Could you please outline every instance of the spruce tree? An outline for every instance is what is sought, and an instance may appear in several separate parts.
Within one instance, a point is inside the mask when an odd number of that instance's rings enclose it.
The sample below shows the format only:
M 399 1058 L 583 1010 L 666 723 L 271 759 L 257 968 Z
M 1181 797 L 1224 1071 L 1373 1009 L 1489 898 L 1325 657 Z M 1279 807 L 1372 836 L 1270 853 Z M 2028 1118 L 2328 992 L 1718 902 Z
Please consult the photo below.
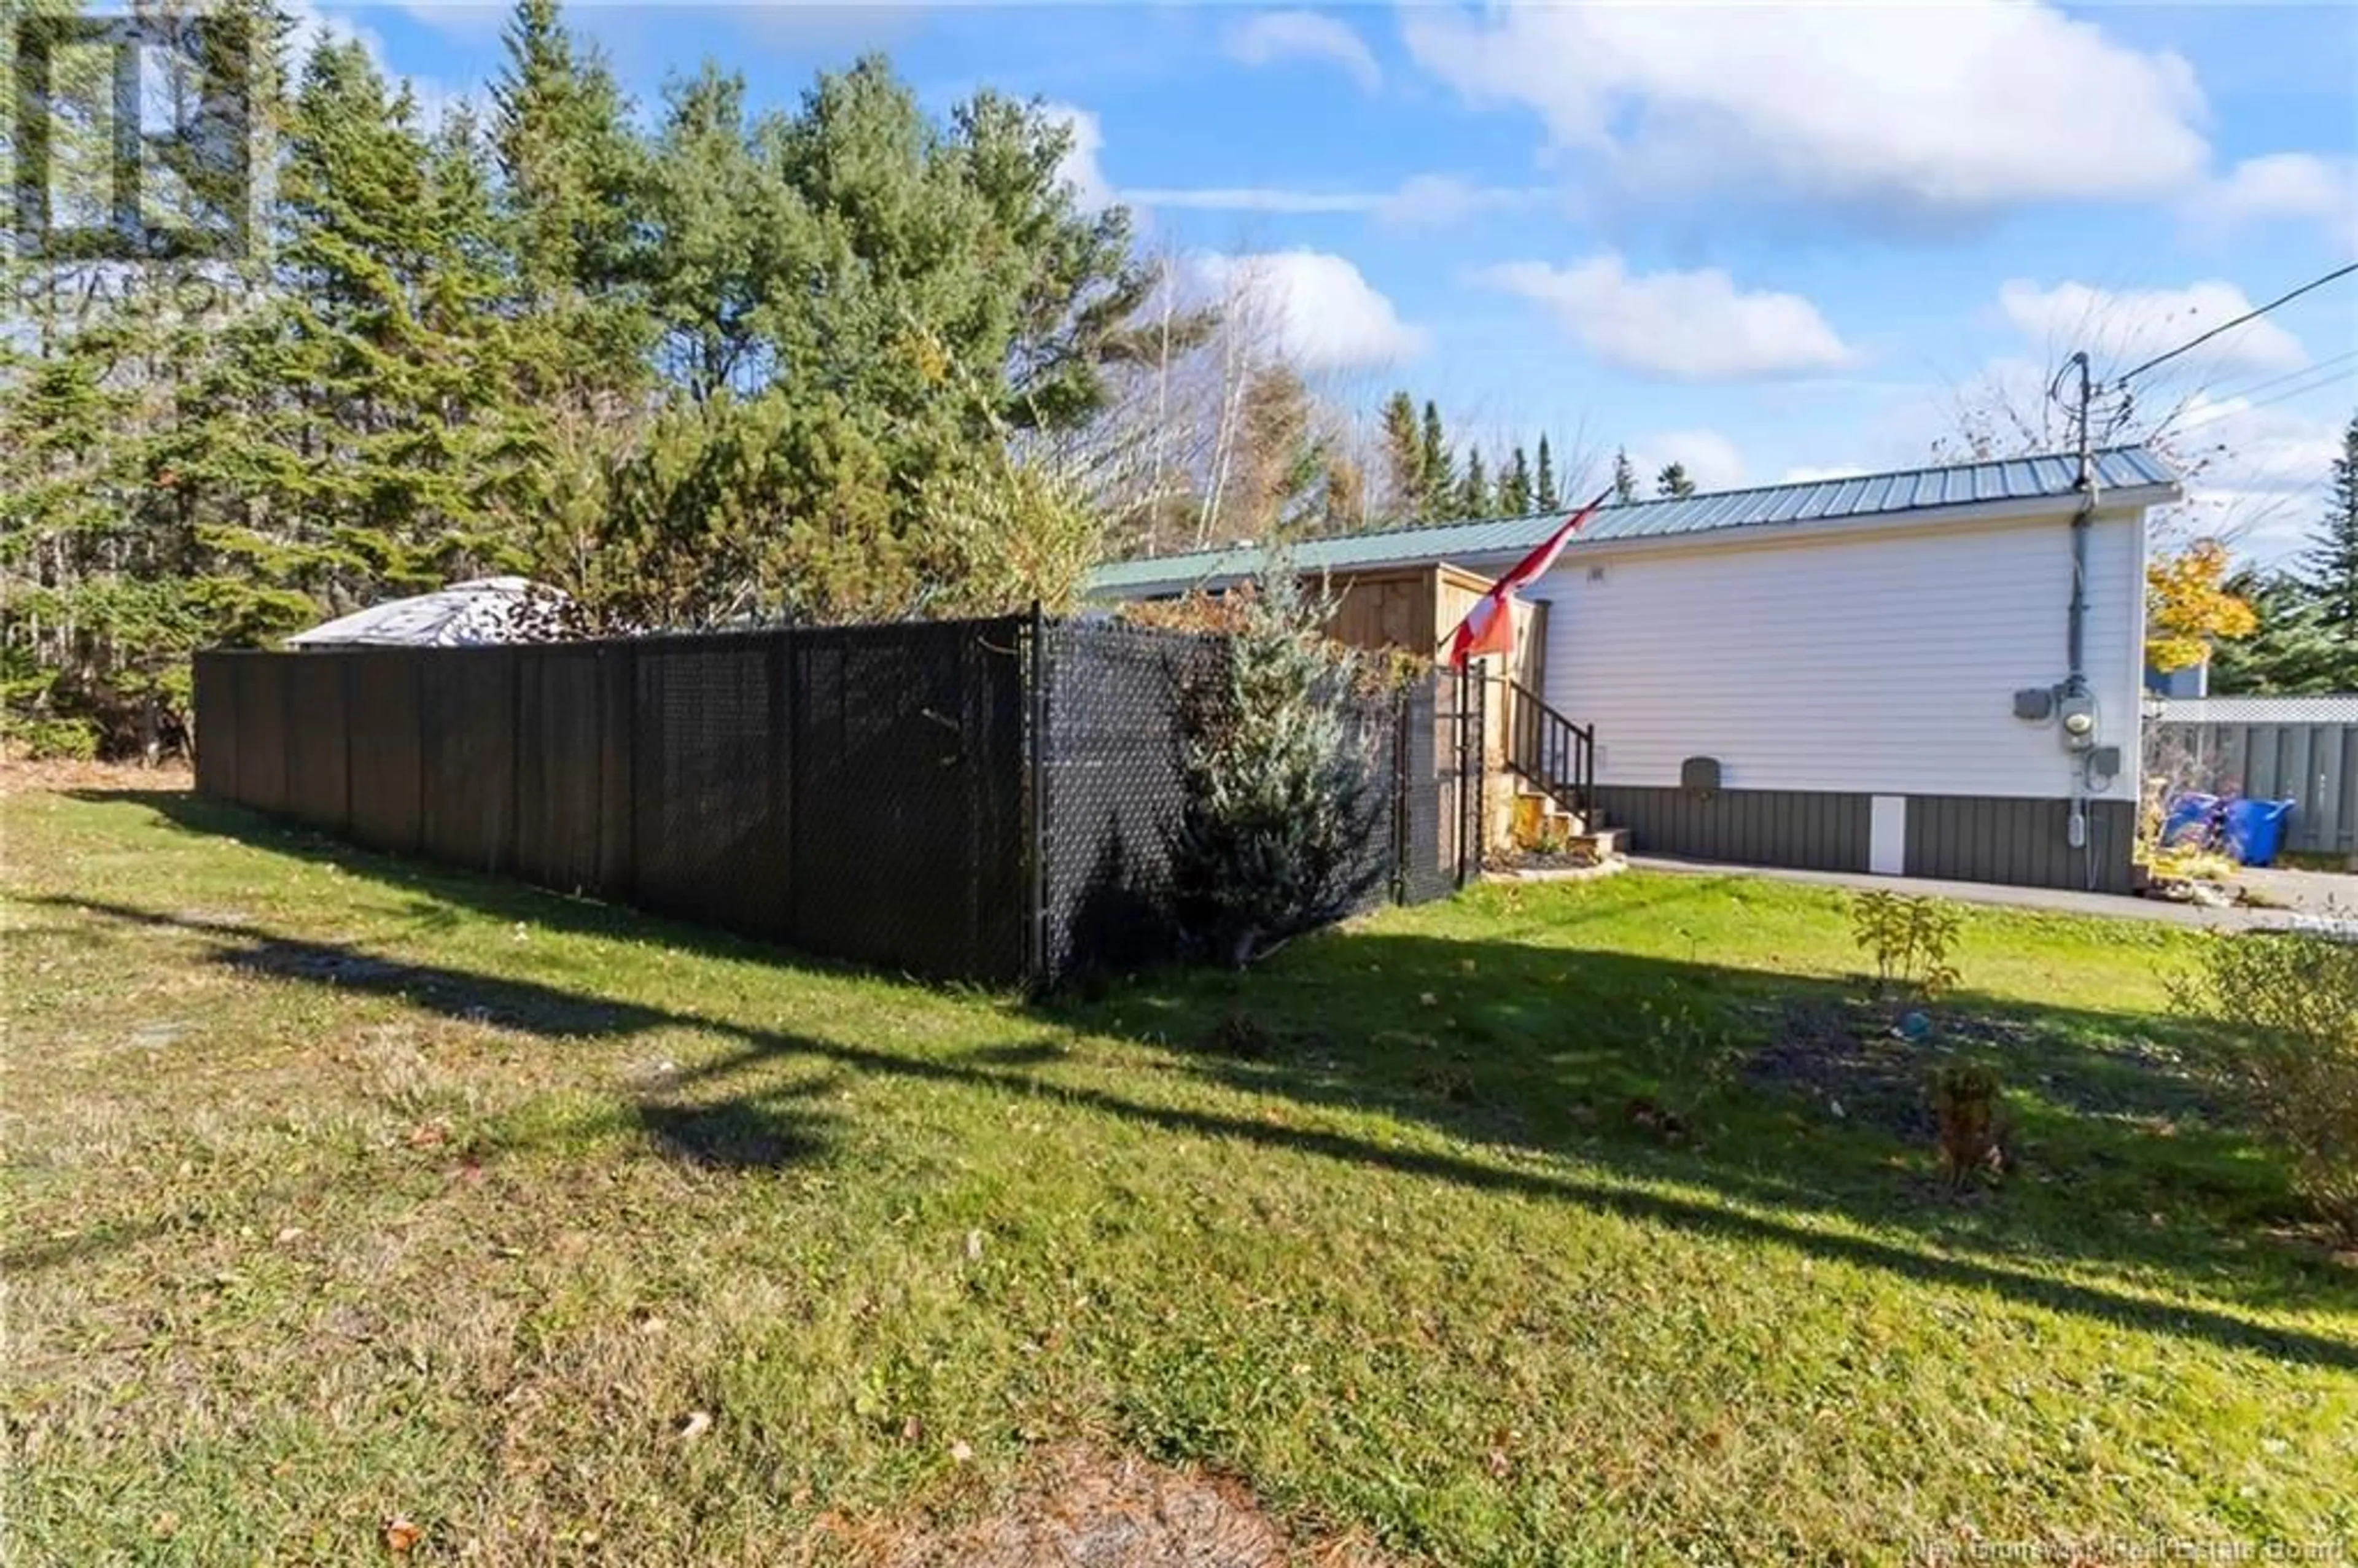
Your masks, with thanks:
M 1423 448 L 1414 404 L 1405 388 L 1393 392 L 1384 405 L 1381 416 L 1386 496 L 1384 515 L 1397 520 L 1416 515 L 1423 491 L 1422 473 Z
M 1495 497 L 1490 485 L 1484 459 L 1478 448 L 1468 448 L 1463 476 L 1457 490 L 1455 510 L 1461 518 L 1482 519 L 1493 515 Z
M 641 265 L 635 231 L 644 175 L 643 149 L 630 124 L 630 106 L 601 56 L 576 45 L 562 20 L 557 0 L 520 0 L 502 36 L 506 59 L 491 89 L 492 111 L 488 129 L 499 168 L 499 212 L 513 268 L 511 306 L 519 328 L 514 366 L 524 395 L 584 405 L 622 398 L 643 384 L 650 326 L 636 290 L 628 287 Z
M 1441 517 L 1449 510 L 1455 487 L 1455 464 L 1445 440 L 1441 416 L 1434 402 L 1427 399 L 1422 409 L 1420 467 L 1421 484 L 1417 516 L 1429 521 Z
M 2333 460 L 2328 504 L 2309 548 L 2298 558 L 2300 579 L 2315 606 L 2315 622 L 2328 636 L 2353 653 L 2353 663 L 2358 663 L 2358 414 L 2354 414 L 2345 429 L 2341 453 Z
M 1681 463 L 1673 461 L 1663 467 L 1656 478 L 1656 495 L 1668 499 L 1682 499 L 1695 494 L 1696 487 Z
M 1532 511 L 1532 478 L 1529 460 L 1523 448 L 1518 445 L 1512 450 L 1509 462 L 1500 479 L 1498 493 L 1498 506 L 1502 514 L 1520 517 Z
M 1559 509 L 1563 503 L 1553 469 L 1549 439 L 1543 433 L 1538 442 L 1533 499 L 1537 509 L 1542 512 L 1552 512 Z
M 1627 503 L 1636 501 L 1639 495 L 1637 476 L 1625 448 L 1616 450 L 1612 472 L 1612 491 L 1617 503 Z

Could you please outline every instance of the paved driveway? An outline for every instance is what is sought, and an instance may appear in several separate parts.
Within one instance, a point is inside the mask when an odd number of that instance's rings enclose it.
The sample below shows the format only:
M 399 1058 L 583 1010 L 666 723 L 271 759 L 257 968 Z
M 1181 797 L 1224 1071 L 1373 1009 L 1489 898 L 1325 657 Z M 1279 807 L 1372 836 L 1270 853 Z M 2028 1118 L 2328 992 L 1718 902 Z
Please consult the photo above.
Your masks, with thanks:
M 1760 877 L 1812 884 L 1935 896 L 1963 902 L 2110 918 L 2155 920 L 2197 927 L 2237 929 L 2295 927 L 2324 918 L 2358 923 L 2358 875 L 2254 869 L 2237 880 L 2279 907 L 2213 907 L 2114 894 L 1918 878 L 1759 867 L 1658 857 L 1631 856 L 1631 866 L 1661 872 Z

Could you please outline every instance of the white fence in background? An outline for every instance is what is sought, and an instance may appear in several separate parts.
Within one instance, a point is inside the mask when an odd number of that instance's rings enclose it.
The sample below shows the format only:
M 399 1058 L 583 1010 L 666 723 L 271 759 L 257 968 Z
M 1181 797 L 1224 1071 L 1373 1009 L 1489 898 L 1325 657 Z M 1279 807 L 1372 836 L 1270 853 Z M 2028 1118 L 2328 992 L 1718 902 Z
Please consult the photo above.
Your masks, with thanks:
M 2358 694 L 2347 695 L 2173 698 L 2160 700 L 2150 722 L 2149 766 L 2180 786 L 2218 794 L 2296 802 L 2284 848 L 2294 852 L 2358 858 Z

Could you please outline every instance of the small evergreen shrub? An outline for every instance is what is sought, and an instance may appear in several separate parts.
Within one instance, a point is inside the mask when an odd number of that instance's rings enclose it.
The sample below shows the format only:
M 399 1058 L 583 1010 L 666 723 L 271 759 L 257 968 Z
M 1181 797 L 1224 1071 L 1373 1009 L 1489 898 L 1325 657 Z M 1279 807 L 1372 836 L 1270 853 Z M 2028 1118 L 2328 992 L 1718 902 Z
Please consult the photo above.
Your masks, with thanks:
M 99 748 L 99 733 L 96 726 L 88 719 L 50 718 L 28 719 L 9 718 L 1 732 L 10 749 L 31 760 L 94 761 Z
M 1322 635 L 1325 607 L 1303 593 L 1292 561 L 1275 551 L 1254 593 L 1240 600 L 1238 624 L 1215 668 L 1184 693 L 1181 761 L 1186 796 L 1174 834 L 1174 881 L 1180 916 L 1206 951 L 1240 968 L 1274 941 L 1346 914 L 1384 873 L 1381 858 L 1368 851 L 1381 833 L 1375 749 L 1353 709 L 1361 673 L 1357 656 Z
M 2358 1244 L 2358 947 L 2318 934 L 2251 933 L 2208 941 L 2195 973 L 2172 982 L 2180 1010 L 2217 1027 L 2209 1064 L 2217 1079 L 2250 1111 L 2263 1133 L 2289 1157 L 2293 1185 L 2345 1239 Z

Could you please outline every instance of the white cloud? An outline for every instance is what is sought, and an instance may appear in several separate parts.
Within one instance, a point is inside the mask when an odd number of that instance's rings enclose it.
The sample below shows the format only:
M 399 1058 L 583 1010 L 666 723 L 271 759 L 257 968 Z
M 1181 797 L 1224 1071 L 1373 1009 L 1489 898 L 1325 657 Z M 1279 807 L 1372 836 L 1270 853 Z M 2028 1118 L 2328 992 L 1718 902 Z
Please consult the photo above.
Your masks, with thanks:
M 2270 563 L 2299 550 L 2325 510 L 2331 465 L 2342 449 L 2342 428 L 2334 418 L 2241 398 L 2213 399 L 2199 394 L 2187 401 L 2171 422 L 2170 448 L 2189 468 L 2184 522 L 2190 533 L 2222 535 L 2245 554 Z
M 1476 274 L 1476 280 L 1523 297 L 1547 308 L 1583 345 L 1606 362 L 1643 374 L 1684 381 L 1725 381 L 1797 374 L 1847 366 L 1857 359 L 1808 299 L 1790 293 L 1740 291 L 1727 274 L 1717 269 L 1632 275 L 1617 254 L 1606 253 L 1565 268 L 1528 261 L 1487 267 Z
M 1287 59 L 1310 59 L 1331 63 L 1345 71 L 1363 90 L 1372 92 L 1381 85 L 1382 70 L 1364 39 L 1344 21 L 1308 10 L 1259 12 L 1236 25 L 1227 33 L 1227 49 L 1231 58 L 1249 66 L 1262 66 Z
M 2218 235 L 2243 225 L 2280 221 L 2313 222 L 2322 226 L 2331 244 L 2341 251 L 2358 255 L 2358 158 L 2325 157 L 2308 153 L 2278 153 L 2244 159 L 2190 198 L 2185 210 L 2189 226 Z
M 1149 188 L 1122 190 L 1120 198 L 1131 207 L 1281 214 L 1371 213 L 1385 198 L 1376 193 L 1347 191 L 1329 192 L 1271 187 L 1205 187 L 1201 188 Z
M 1096 211 L 1109 205 L 1115 198 L 1098 162 L 1104 142 L 1101 124 L 1095 114 L 1067 103 L 1050 103 L 1043 105 L 1043 113 L 1051 123 L 1066 127 L 1071 140 L 1057 168 L 1057 177 L 1072 188 L 1076 204 L 1085 211 Z
M 2032 346 L 2057 362 L 2073 350 L 2087 349 L 2100 374 L 2123 371 L 2249 311 L 2254 304 L 2239 288 L 2223 281 L 2201 281 L 2181 289 L 2108 290 L 2072 281 L 2047 288 L 2017 278 L 2002 286 L 1998 302 L 2001 312 Z M 2272 321 L 2263 319 L 2235 329 L 2194 351 L 2187 366 L 2196 373 L 2297 369 L 2309 362 L 2299 340 Z
M 1424 331 L 1401 320 L 1391 301 L 1370 285 L 1349 260 L 1338 255 L 1306 249 L 1242 255 L 1210 254 L 1193 258 L 1188 268 L 1193 282 L 1204 291 L 1236 303 L 1229 315 L 1267 334 L 1275 353 L 1305 373 L 1376 366 L 1412 358 L 1427 345 Z
M 1444 228 L 1481 212 L 1529 205 L 1542 194 L 1529 188 L 1479 186 L 1452 175 L 1414 175 L 1389 191 L 1323 191 L 1283 187 L 1219 187 L 1143 189 L 1121 191 L 1120 200 L 1134 207 L 1295 215 L 1344 213 L 1367 215 L 1380 222 L 1404 228 Z
M 1420 175 L 1410 178 L 1378 201 L 1372 211 L 1380 222 L 1406 228 L 1439 228 L 1453 225 L 1482 212 L 1512 209 L 1530 205 L 1541 194 L 1528 188 L 1480 186 L 1449 175 Z
M 1657 475 L 1668 464 L 1678 461 L 1699 491 L 1711 492 L 1740 488 L 1746 483 L 1747 469 L 1740 451 L 1727 437 L 1708 428 L 1660 432 L 1645 436 L 1630 443 L 1627 449 L 1638 477 L 1640 496 L 1653 497 Z
M 2136 50 L 2046 5 L 1981 1 L 1931 5 L 1590 6 L 1512 4 L 1478 12 L 1408 7 L 1402 18 L 1410 53 L 1472 103 L 1524 105 L 1540 114 L 1556 145 L 1607 154 L 1631 184 L 1766 190 L 1836 202 L 1970 213 L 2024 200 L 2150 197 L 2180 191 L 2201 176 L 2210 152 L 2198 125 L 2205 111 L 2191 67 L 2175 53 Z

